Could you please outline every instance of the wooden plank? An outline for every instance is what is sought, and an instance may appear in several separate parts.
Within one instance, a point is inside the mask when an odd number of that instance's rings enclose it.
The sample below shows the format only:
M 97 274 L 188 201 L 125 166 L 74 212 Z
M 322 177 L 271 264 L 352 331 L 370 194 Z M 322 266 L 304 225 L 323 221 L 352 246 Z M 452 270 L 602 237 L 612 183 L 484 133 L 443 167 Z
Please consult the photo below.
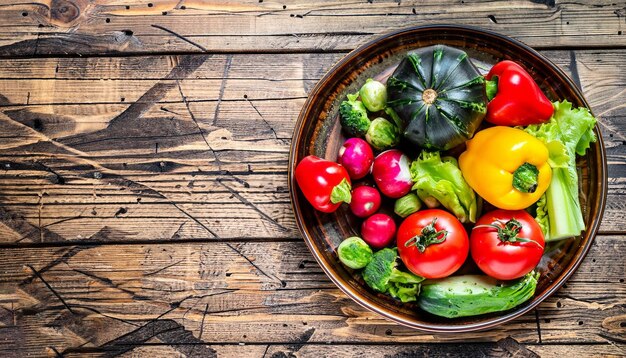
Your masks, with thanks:
M 81 348 L 118 350 L 150 342 L 162 344 L 214 344 L 218 343 L 263 345 L 324 344 L 328 343 L 351 344 L 374 342 L 389 344 L 409 344 L 435 342 L 497 342 L 510 336 L 520 344 L 592 344 L 596 345 L 623 344 L 626 314 L 626 286 L 623 281 L 626 270 L 626 236 L 599 236 L 590 253 L 564 289 L 539 306 L 537 315 L 530 313 L 498 328 L 484 332 L 448 335 L 425 334 L 397 325 L 360 307 L 336 288 L 313 259 L 303 242 L 178 243 L 142 245 L 115 245 L 4 249 L 0 267 L 0 321 L 4 328 L 0 329 L 0 348 L 8 335 L 22 338 L 13 343 L 25 353 L 39 355 L 49 346 L 61 352 Z M 177 331 L 176 338 L 163 333 Z M 611 348 L 602 346 L 607 352 L 614 352 Z
M 121 58 L 58 58 L 0 61 L 0 127 L 5 135 L 0 140 L 0 202 L 3 208 L 2 243 L 14 243 L 104 240 L 95 234 L 105 227 L 110 229 L 105 239 L 117 241 L 229 238 L 244 239 L 273 238 L 290 239 L 298 237 L 288 196 L 286 170 L 290 139 L 295 121 L 309 91 L 329 67 L 340 58 L 342 54 L 285 54 L 275 55 L 156 56 Z M 626 89 L 626 71 L 621 71 L 625 51 L 592 50 L 588 51 L 548 51 L 544 53 L 564 70 L 574 74 L 599 118 L 607 148 L 610 180 L 608 202 L 601 231 L 620 232 L 625 228 L 626 146 L 626 110 L 620 98 Z
M 554 357 L 566 354 L 588 357 L 621 357 L 624 353 L 624 346 L 619 344 L 561 345 L 521 344 L 512 338 L 506 338 L 493 343 L 480 343 L 452 345 L 448 344 L 426 344 L 360 345 L 314 344 L 264 345 L 145 345 L 130 348 L 121 357 L 163 356 L 174 357 L 187 357 L 195 353 L 200 354 L 201 346 L 204 350 L 205 357 L 234 357 L 238 356 L 253 357 L 307 357 L 311 356 L 334 357 L 365 357 L 369 356 L 397 358 L 419 356 L 435 356 L 474 357 L 478 356 L 501 357 L 521 356 L 526 357 Z M 70 353 L 64 352 L 64 357 L 89 357 L 85 350 L 78 353 Z M 95 358 L 99 353 L 93 353 Z
M 169 0 L 97 1 L 69 0 L 52 2 L 38 1 L 7 4 L 0 7 L 0 23 L 7 24 L 0 27 L 0 56 L 29 56 L 59 54 L 87 55 L 92 54 L 226 51 L 347 51 L 381 34 L 407 26 L 434 23 L 450 23 L 477 26 L 515 37 L 535 47 L 587 46 L 624 46 L 626 42 L 623 20 L 626 9 L 623 3 L 612 1 L 521 1 L 507 2 L 446 0 L 431 4 L 416 0 L 404 1 L 371 1 L 345 2 L 334 0 L 311 2 L 299 0 L 287 2 L 257 0 L 210 2 L 191 0 L 181 1 Z

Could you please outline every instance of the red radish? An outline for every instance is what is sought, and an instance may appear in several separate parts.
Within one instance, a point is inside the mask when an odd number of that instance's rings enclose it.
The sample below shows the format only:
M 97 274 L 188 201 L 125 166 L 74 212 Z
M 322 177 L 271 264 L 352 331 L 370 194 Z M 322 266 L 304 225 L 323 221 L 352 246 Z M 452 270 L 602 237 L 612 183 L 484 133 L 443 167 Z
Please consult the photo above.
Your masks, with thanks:
M 375 158 L 372 169 L 372 174 L 376 184 L 382 193 L 386 196 L 392 198 L 400 198 L 408 193 L 413 185 L 409 168 L 409 158 L 398 149 L 391 149 L 380 154 Z
M 378 213 L 371 216 L 364 221 L 361 228 L 361 235 L 364 241 L 374 248 L 379 249 L 383 248 L 390 244 L 394 240 L 396 232 L 396 225 L 392 217 L 382 213 Z
M 360 138 L 350 138 L 345 141 L 338 154 L 338 163 L 342 165 L 348 172 L 351 179 L 360 179 L 366 176 L 369 172 L 374 159 L 374 154 L 369 144 L 364 140 Z
M 369 186 L 360 186 L 352 190 L 352 199 L 350 204 L 350 208 L 353 213 L 358 217 L 363 218 L 370 216 L 376 212 L 380 208 L 381 202 L 381 196 L 377 189 Z

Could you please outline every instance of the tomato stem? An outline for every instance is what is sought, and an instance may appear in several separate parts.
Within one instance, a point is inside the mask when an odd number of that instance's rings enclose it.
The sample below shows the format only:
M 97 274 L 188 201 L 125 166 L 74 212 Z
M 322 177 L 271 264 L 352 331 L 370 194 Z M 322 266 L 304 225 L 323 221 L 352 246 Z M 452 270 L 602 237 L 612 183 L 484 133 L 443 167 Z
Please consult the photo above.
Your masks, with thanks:
M 517 237 L 522 228 L 522 224 L 514 218 L 513 218 L 505 223 L 499 220 L 494 221 L 500 225 L 494 224 L 478 225 L 474 226 L 473 230 L 479 228 L 492 228 L 497 230 L 497 234 L 500 241 L 504 243 L 531 242 L 535 244 L 543 250 L 543 248 L 540 244 L 533 240 L 527 238 Z
M 438 218 L 435 217 L 430 224 L 422 228 L 421 233 L 411 238 L 405 242 L 405 247 L 416 246 L 418 250 L 422 253 L 426 250 L 427 247 L 433 244 L 438 244 L 444 242 L 447 236 L 448 231 L 444 229 L 438 231 L 435 227 L 436 222 Z

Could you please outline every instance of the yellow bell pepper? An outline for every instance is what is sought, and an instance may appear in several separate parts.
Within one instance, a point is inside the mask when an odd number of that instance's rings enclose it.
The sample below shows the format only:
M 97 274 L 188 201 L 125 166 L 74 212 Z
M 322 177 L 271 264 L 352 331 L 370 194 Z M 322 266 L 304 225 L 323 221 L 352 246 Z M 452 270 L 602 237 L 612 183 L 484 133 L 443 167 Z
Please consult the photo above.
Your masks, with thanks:
M 537 201 L 547 189 L 550 183 L 552 173 L 548 161 L 549 154 L 548 149 L 542 142 L 531 135 L 519 129 L 502 126 L 494 126 L 478 132 L 473 139 L 466 142 L 467 149 L 459 156 L 459 165 L 465 179 L 475 192 L 488 202 L 501 209 L 512 210 L 525 209 Z

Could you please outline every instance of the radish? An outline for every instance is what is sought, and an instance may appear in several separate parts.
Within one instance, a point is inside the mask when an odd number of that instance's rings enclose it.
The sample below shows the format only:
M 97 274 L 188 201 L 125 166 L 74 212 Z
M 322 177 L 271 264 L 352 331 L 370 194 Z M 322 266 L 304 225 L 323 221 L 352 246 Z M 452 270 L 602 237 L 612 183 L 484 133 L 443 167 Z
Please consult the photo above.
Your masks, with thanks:
M 377 189 L 369 186 L 360 186 L 352 190 L 352 199 L 350 204 L 350 208 L 354 215 L 361 218 L 365 218 L 372 215 L 380 208 L 381 202 L 381 195 Z
M 369 144 L 364 140 L 360 138 L 348 138 L 339 151 L 338 159 L 338 163 L 342 165 L 348 172 L 351 179 L 355 180 L 365 177 L 369 172 L 374 159 L 374 154 Z
M 361 230 L 361 235 L 364 241 L 374 248 L 379 249 L 383 248 L 390 244 L 394 240 L 396 232 L 396 225 L 392 217 L 382 213 L 378 213 L 369 217 L 362 223 Z
M 372 174 L 376 184 L 382 193 L 386 196 L 392 198 L 399 198 L 407 194 L 411 189 L 413 184 L 409 167 L 409 158 L 398 149 L 391 149 L 380 154 L 375 158 L 372 169 Z

